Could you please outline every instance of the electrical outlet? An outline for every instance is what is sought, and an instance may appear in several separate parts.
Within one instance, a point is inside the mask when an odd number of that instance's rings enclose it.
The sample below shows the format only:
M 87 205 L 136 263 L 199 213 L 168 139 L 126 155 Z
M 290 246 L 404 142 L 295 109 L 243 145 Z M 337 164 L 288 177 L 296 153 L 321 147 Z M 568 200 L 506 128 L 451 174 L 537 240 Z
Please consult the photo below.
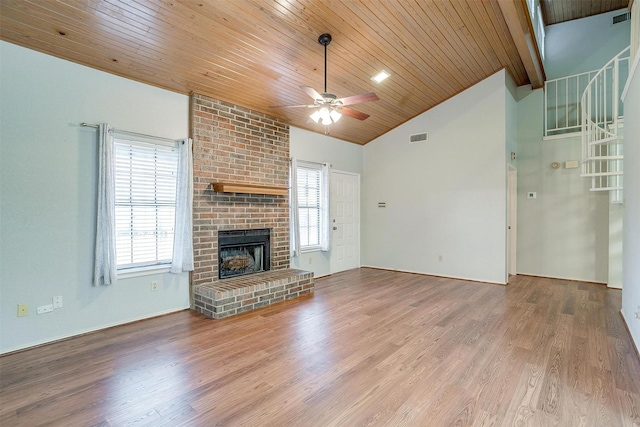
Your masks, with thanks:
M 62 296 L 56 296 L 55 298 L 54 296 L 52 300 L 53 304 L 53 309 L 62 308 L 63 305 Z
M 152 281 L 151 284 L 151 290 L 153 291 L 157 291 L 158 289 L 158 285 L 157 281 Z
M 37 313 L 38 315 L 50 312 L 54 311 L 53 310 L 53 304 L 48 304 L 46 305 L 45 305 L 37 307 Z
M 28 316 L 29 313 L 28 304 L 19 304 L 18 307 L 17 316 L 20 317 Z
M 308 257 L 308 264 L 312 264 L 312 260 L 314 260 L 310 257 L 309 259 Z
M 441 262 L 443 261 L 443 256 L 441 255 L 438 256 L 438 261 Z

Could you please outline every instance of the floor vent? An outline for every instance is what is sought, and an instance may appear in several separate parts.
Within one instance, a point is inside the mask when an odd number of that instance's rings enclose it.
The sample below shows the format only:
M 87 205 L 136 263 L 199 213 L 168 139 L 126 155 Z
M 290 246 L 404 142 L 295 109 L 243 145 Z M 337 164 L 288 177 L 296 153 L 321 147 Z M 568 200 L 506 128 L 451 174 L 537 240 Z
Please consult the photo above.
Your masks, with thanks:
M 612 25 L 618 24 L 619 23 L 624 22 L 631 19 L 631 13 L 629 12 L 614 16 L 612 19 Z
M 415 143 L 424 142 L 428 141 L 428 133 L 426 132 L 422 133 L 421 133 L 410 135 L 410 143 Z

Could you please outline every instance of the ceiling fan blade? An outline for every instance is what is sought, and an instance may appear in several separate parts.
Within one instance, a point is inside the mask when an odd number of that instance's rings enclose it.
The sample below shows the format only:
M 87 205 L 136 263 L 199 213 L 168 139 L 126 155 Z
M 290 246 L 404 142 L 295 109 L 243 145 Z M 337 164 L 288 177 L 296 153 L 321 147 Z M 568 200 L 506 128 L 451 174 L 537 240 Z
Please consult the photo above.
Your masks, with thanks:
M 350 96 L 348 97 L 338 99 L 334 102 L 340 102 L 344 105 L 350 105 L 367 102 L 379 100 L 379 97 L 374 93 L 365 93 L 363 94 Z
M 355 118 L 359 120 L 364 120 L 371 116 L 369 115 L 361 112 L 347 107 L 343 107 L 340 109 L 340 113 Z
M 300 105 L 281 105 L 269 106 L 269 108 L 313 108 L 317 107 L 314 105 L 302 104 Z
M 310 87 L 306 86 L 300 86 L 300 88 L 304 90 L 307 94 L 315 100 L 322 100 L 324 99 L 322 95 L 320 94 L 314 89 Z

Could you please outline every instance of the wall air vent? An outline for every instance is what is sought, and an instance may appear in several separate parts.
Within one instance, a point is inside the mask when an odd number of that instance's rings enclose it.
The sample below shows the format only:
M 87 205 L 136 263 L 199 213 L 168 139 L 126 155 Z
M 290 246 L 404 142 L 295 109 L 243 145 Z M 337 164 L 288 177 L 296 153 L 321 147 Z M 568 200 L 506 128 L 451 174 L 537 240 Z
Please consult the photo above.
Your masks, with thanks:
M 428 141 L 428 132 L 423 132 L 425 133 L 421 133 L 410 135 L 410 143 L 417 143 L 424 142 Z
M 631 19 L 631 14 L 632 13 L 629 12 L 625 13 L 612 17 L 612 25 L 614 25 Z

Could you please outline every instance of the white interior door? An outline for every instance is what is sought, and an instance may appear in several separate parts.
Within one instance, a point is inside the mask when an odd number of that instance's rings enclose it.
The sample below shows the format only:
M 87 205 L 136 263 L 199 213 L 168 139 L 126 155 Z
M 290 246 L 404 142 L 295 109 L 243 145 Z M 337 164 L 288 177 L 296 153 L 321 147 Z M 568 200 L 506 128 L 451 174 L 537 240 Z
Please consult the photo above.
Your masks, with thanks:
M 330 211 L 332 224 L 330 270 L 332 274 L 342 271 L 360 267 L 360 211 L 359 207 L 360 195 L 360 175 L 341 171 L 331 171 Z
M 516 275 L 517 236 L 517 169 L 511 165 L 508 165 L 508 174 L 507 213 L 507 280 L 509 275 Z

